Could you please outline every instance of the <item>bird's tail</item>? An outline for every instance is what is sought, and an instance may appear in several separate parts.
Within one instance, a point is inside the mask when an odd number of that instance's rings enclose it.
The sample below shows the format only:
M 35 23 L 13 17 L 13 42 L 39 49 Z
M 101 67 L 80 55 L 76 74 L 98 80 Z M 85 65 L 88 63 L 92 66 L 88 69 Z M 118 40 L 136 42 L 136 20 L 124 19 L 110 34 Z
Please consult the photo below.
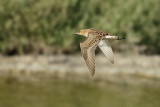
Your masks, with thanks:
M 120 40 L 125 39 L 125 36 L 121 37 L 112 35 L 108 35 L 104 37 L 106 38 L 104 39 L 109 39 Z

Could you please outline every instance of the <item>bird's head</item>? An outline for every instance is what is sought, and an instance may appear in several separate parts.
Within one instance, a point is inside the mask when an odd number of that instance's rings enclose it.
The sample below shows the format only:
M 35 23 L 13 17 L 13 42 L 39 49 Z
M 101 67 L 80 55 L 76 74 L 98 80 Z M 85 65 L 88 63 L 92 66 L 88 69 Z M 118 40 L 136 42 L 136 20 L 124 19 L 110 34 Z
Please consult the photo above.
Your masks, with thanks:
M 88 37 L 88 35 L 89 29 L 84 29 L 80 30 L 77 32 L 73 34 L 75 35 L 79 35 L 83 36 Z

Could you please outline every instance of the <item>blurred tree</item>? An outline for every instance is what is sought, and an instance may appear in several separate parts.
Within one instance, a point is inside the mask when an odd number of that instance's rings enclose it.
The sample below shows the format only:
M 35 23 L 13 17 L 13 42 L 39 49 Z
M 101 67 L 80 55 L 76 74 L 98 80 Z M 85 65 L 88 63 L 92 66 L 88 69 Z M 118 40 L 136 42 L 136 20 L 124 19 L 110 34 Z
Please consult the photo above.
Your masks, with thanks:
M 53 51 L 64 51 L 72 52 L 77 50 L 79 46 L 79 43 L 82 39 L 78 37 L 74 37 L 71 35 L 79 29 L 84 28 L 94 28 L 101 29 L 107 32 L 119 35 L 124 35 L 129 36 L 125 44 L 129 47 L 133 45 L 145 45 L 147 49 L 143 52 L 151 53 L 155 53 L 160 54 L 160 40 L 159 36 L 160 32 L 160 16 L 159 12 L 160 8 L 160 1 L 158 0 L 123 0 L 116 1 L 110 0 L 103 0 L 99 1 L 95 0 L 66 0 L 68 1 L 60 0 L 12 0 L 0 0 L 0 52 L 4 54 L 22 54 L 28 52 L 32 52 L 36 50 L 38 45 L 36 44 L 45 44 L 40 48 L 53 47 Z M 118 42 L 114 41 L 112 44 L 115 50 L 120 50 L 116 48 L 116 44 L 123 44 L 122 42 Z M 32 47 L 30 51 L 28 47 Z M 59 50 L 55 47 L 59 47 Z

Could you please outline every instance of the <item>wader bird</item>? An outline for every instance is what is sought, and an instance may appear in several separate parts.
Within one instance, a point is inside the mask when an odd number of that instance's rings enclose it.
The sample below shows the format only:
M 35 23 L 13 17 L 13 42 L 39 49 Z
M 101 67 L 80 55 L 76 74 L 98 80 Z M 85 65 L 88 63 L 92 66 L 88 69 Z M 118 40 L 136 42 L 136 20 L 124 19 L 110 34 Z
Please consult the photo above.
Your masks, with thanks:
M 121 40 L 126 38 L 122 38 L 117 36 L 111 35 L 113 34 L 106 33 L 100 30 L 97 30 L 92 28 L 90 29 L 84 29 L 80 30 L 76 33 L 73 34 L 78 35 L 79 35 L 87 37 L 87 38 L 84 42 L 80 43 L 81 52 L 84 59 L 92 76 L 95 74 L 95 50 L 97 46 L 98 46 L 107 58 L 113 65 L 114 62 L 114 57 L 111 46 L 110 45 L 108 41 L 106 40 L 102 40 L 104 39 L 108 39 Z

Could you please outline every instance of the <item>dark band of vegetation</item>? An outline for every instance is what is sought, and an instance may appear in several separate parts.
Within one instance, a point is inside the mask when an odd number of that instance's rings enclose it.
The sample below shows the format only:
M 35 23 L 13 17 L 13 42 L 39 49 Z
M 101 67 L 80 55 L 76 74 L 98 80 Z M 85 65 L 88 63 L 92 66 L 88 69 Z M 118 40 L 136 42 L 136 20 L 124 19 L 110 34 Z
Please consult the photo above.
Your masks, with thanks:
M 4 54 L 18 54 L 29 53 L 37 50 L 40 52 L 46 49 L 56 51 L 61 51 L 74 52 L 78 50 L 80 39 L 71 35 L 79 29 L 84 28 L 89 28 L 93 27 L 99 29 L 101 29 L 109 33 L 116 34 L 121 36 L 126 35 L 128 39 L 125 42 L 128 48 L 132 48 L 133 45 L 138 45 L 146 47 L 143 52 L 160 54 L 160 13 L 159 15 L 160 7 L 160 0 L 120 0 L 116 1 L 112 0 L 0 0 L 0 52 Z M 116 46 L 119 42 L 114 41 L 112 45 L 117 50 Z M 120 42 L 123 46 L 124 42 Z

